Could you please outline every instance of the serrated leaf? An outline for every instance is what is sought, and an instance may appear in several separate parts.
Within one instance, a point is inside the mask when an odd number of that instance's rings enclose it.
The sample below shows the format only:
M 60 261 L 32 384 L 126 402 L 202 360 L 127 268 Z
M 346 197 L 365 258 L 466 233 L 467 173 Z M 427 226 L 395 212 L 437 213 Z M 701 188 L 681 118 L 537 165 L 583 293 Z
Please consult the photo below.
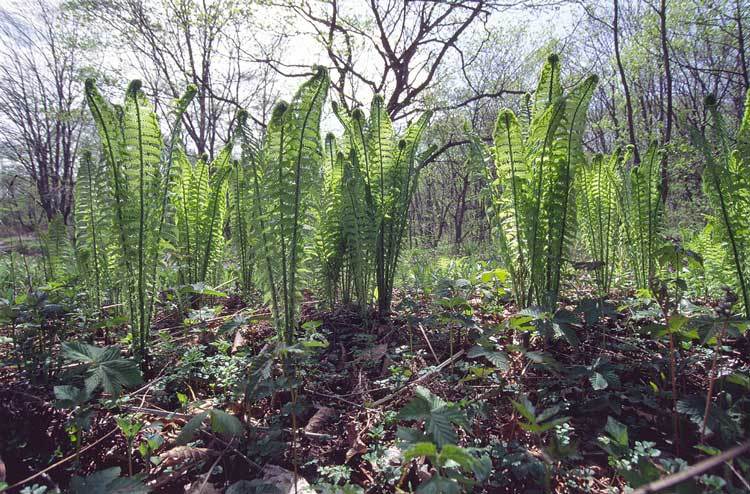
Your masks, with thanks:
M 607 423 L 605 427 L 605 432 L 619 445 L 623 447 L 628 447 L 629 443 L 628 432 L 627 426 L 626 426 L 612 417 L 608 415 Z
M 241 436 L 244 430 L 241 422 L 235 417 L 221 410 L 213 409 L 198 414 L 191 418 L 188 422 L 182 429 L 175 441 L 176 445 L 183 445 L 193 440 L 196 433 L 203 424 L 206 418 L 210 419 L 209 421 L 212 432 L 223 435 L 230 438 Z
M 140 481 L 139 477 L 119 477 L 121 471 L 120 467 L 113 467 L 107 469 L 95 472 L 85 477 L 73 476 L 68 490 L 69 494 L 146 494 L 151 490 Z
M 95 362 L 102 352 L 101 348 L 80 342 L 62 342 L 62 354 L 67 360 L 88 363 Z
M 201 412 L 190 419 L 182 429 L 175 441 L 175 444 L 179 445 L 183 445 L 191 441 L 207 416 L 208 416 L 208 412 Z
M 477 460 L 465 449 L 459 446 L 452 444 L 447 444 L 440 450 L 440 458 L 443 463 L 447 460 L 453 461 L 467 471 L 472 471 Z
M 241 436 L 244 430 L 242 424 L 238 418 L 221 410 L 214 409 L 209 412 L 211 420 L 211 425 L 212 431 L 223 435 L 230 438 Z
M 84 389 L 69 385 L 61 385 L 59 386 L 55 386 L 53 390 L 56 400 L 57 398 L 56 406 L 60 408 L 72 408 L 84 404 L 90 397 L 85 388 Z
M 422 432 L 415 429 L 402 427 L 400 425 L 397 429 L 396 436 L 399 439 L 407 443 L 429 442 L 429 437 Z
M 602 390 L 607 388 L 608 384 L 607 380 L 600 372 L 594 372 L 589 376 L 589 380 L 594 390 Z
M 528 398 L 523 394 L 519 399 L 519 401 L 511 400 L 514 407 L 526 420 L 532 423 L 536 423 L 536 417 L 535 415 L 536 411 L 533 405 Z
M 108 393 L 115 396 L 119 395 L 123 388 L 134 386 L 142 382 L 141 373 L 136 363 L 132 360 L 123 358 L 119 347 L 113 346 L 102 348 L 79 342 L 64 342 L 63 347 L 63 354 L 67 360 L 82 362 L 88 365 L 87 377 L 85 381 L 85 389 L 90 395 L 100 386 Z
M 433 394 L 425 388 L 420 386 L 416 388 L 414 398 L 402 408 L 397 417 L 403 420 L 423 420 L 425 424 L 425 432 L 432 437 L 435 443 L 440 447 L 446 444 L 455 443 L 457 438 L 453 425 L 465 427 L 467 419 L 458 407 Z
M 507 371 L 509 368 L 509 360 L 508 356 L 505 352 L 497 350 L 489 350 L 480 345 L 476 345 L 469 350 L 467 354 L 467 358 L 475 358 L 484 357 L 497 368 L 503 371 Z

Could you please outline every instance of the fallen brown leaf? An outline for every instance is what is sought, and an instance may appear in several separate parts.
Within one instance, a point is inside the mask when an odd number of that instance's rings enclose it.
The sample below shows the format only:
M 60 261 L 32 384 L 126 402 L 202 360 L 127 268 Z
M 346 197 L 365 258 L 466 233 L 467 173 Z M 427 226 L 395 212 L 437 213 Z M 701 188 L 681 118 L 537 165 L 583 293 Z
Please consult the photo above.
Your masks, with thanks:
M 202 448 L 186 446 L 178 446 L 162 453 L 158 456 L 162 459 L 161 465 L 166 467 L 175 465 L 189 461 L 198 461 L 206 459 L 216 453 L 208 448 Z
M 308 422 L 305 428 L 305 432 L 312 432 L 310 433 L 318 432 L 323 429 L 327 422 L 336 414 L 335 410 L 329 407 L 320 407 Z

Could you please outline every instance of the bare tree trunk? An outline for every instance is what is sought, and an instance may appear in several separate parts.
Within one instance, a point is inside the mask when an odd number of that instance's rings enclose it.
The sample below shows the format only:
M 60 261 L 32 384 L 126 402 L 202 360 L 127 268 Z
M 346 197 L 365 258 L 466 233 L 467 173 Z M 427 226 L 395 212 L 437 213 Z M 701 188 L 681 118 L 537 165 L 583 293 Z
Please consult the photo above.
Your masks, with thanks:
M 626 114 L 628 129 L 629 141 L 634 149 L 634 161 L 637 166 L 640 162 L 640 156 L 637 144 L 635 130 L 632 102 L 630 92 L 621 57 L 619 30 L 619 9 L 618 0 L 614 0 L 614 17 L 613 21 L 614 45 L 615 55 L 619 74 L 623 90 L 626 106 Z
M 456 205 L 456 209 L 454 219 L 454 227 L 455 231 L 454 242 L 458 250 L 463 240 L 463 226 L 466 210 L 466 198 L 469 186 L 469 175 L 467 172 L 463 177 L 461 193 Z
M 661 0 L 659 13 L 660 21 L 660 36 L 666 86 L 665 90 L 666 104 L 666 111 L 662 114 L 664 132 L 663 145 L 666 146 L 671 142 L 673 109 L 672 78 L 670 63 L 668 42 L 667 37 L 667 7 L 666 0 Z M 667 162 L 667 154 L 665 153 L 662 158 L 661 181 L 661 199 L 665 204 L 668 193 L 669 184 Z
M 740 60 L 740 68 L 743 79 L 745 92 L 750 88 L 750 77 L 748 73 L 744 35 L 743 25 L 742 6 L 741 7 L 742 0 L 736 0 L 737 21 L 738 41 L 738 49 Z M 743 110 L 740 104 L 740 112 Z

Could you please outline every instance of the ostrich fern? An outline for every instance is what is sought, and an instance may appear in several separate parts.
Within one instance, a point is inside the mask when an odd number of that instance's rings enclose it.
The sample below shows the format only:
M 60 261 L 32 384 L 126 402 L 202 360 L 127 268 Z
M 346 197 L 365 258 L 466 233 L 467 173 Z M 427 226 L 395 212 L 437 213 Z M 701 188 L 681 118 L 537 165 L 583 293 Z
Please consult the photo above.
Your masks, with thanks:
M 105 174 L 105 170 L 95 162 L 90 152 L 86 151 L 82 156 L 78 170 L 75 191 L 75 213 L 76 247 L 80 269 L 89 293 L 93 307 L 98 310 L 101 306 L 104 297 L 105 287 L 111 286 L 112 281 L 109 276 L 109 254 L 111 247 L 110 237 L 111 227 L 108 205 L 111 199 Z
M 226 199 L 228 184 L 227 179 L 231 171 L 230 161 L 232 142 L 230 142 L 219 154 L 211 164 L 202 158 L 192 165 L 182 149 L 176 152 L 177 177 L 172 195 L 176 219 L 177 243 L 181 269 L 181 282 L 189 284 L 206 281 L 209 270 L 220 258 L 224 245 L 223 228 L 227 214 Z
M 337 301 L 350 302 L 350 286 L 345 259 L 346 251 L 344 225 L 342 220 L 345 194 L 343 181 L 345 164 L 343 154 L 339 152 L 335 136 L 329 133 L 325 136 L 323 168 L 323 188 L 319 198 L 315 248 L 317 255 L 317 262 L 319 266 L 327 301 L 333 306 Z
M 270 302 L 277 330 L 287 343 L 292 343 L 297 324 L 299 292 L 298 277 L 306 252 L 305 245 L 310 236 L 305 230 L 311 218 L 323 155 L 319 132 L 322 109 L 329 85 L 328 73 L 320 67 L 314 76 L 301 86 L 290 103 L 280 102 L 275 107 L 262 144 L 257 146 L 243 124 L 243 163 L 250 175 L 251 189 L 250 193 L 252 228 L 258 238 L 256 256 L 261 267 L 259 271 L 262 286 Z
M 577 171 L 585 162 L 582 145 L 582 139 L 588 106 L 597 80 L 596 76 L 587 77 L 567 94 L 563 94 L 560 78 L 560 65 L 557 55 L 551 55 L 545 64 L 534 96 L 526 98 L 520 122 L 512 110 L 500 110 L 496 123 L 492 153 L 495 161 L 494 169 L 488 171 L 488 211 L 491 225 L 498 233 L 501 257 L 510 270 L 517 302 L 522 306 L 537 305 L 553 311 L 560 290 L 562 269 L 575 232 L 576 210 L 575 206 L 574 179 Z
M 663 214 L 663 205 L 660 192 L 662 151 L 658 150 L 656 144 L 652 143 L 640 164 L 628 171 L 622 168 L 623 182 L 619 198 L 620 212 L 627 256 L 635 277 L 637 288 L 649 289 L 656 272 L 656 264 L 657 252 L 661 246 L 661 238 Z
M 231 239 L 239 263 L 240 273 L 240 285 L 243 292 L 248 295 L 253 285 L 254 261 L 254 253 L 252 211 L 252 190 L 251 171 L 244 160 L 239 156 L 232 156 L 232 160 L 228 180 L 229 211 Z M 239 137 L 241 141 L 246 123 L 247 113 L 241 110 L 237 116 Z M 241 151 L 241 142 L 233 144 Z
M 63 218 L 61 214 L 55 214 L 48 223 L 47 227 L 47 231 L 40 236 L 43 259 L 43 265 L 46 281 L 60 281 L 65 277 L 72 273 L 69 268 L 72 255 L 72 249 Z
M 734 269 L 734 286 L 739 290 L 746 315 L 750 314 L 750 137 L 750 90 L 746 97 L 744 114 L 736 138 L 734 147 L 732 146 L 722 116 L 719 111 L 715 97 L 711 96 L 706 98 L 706 104 L 710 117 L 711 145 L 699 131 L 693 130 L 692 135 L 693 141 L 703 152 L 705 160 L 704 189 L 715 212 L 715 217 L 711 222 L 719 227 L 719 232 Z
M 374 277 L 377 289 L 379 313 L 385 314 L 390 311 L 395 273 L 408 220 L 408 208 L 415 189 L 424 155 L 418 152 L 422 137 L 431 116 L 431 112 L 424 113 L 407 128 L 403 136 L 397 137 L 381 96 L 375 96 L 372 100 L 369 119 L 357 108 L 349 115 L 335 105 L 334 110 L 344 127 L 346 147 L 349 151 L 349 167 L 345 169 L 344 187 L 347 192 L 349 206 L 344 209 L 350 212 L 349 229 L 356 228 L 356 241 L 349 243 L 353 282 L 362 285 L 356 289 L 360 303 L 368 304 L 370 295 L 368 286 L 370 277 Z M 374 251 L 374 260 L 369 259 Z
M 581 168 L 577 178 L 578 188 L 577 192 L 579 213 L 584 239 L 584 243 L 595 266 L 594 270 L 600 296 L 605 297 L 609 292 L 614 270 L 619 228 L 619 218 L 617 202 L 617 196 L 621 187 L 618 172 L 623 156 L 622 151 L 618 150 L 610 156 L 596 155 L 592 161 Z
M 117 246 L 117 275 L 124 280 L 126 303 L 130 319 L 134 349 L 144 357 L 157 288 L 156 272 L 172 175 L 173 154 L 176 149 L 182 115 L 195 93 L 195 87 L 191 86 L 183 97 L 176 104 L 172 135 L 165 150 L 160 128 L 154 110 L 141 89 L 141 81 L 132 81 L 127 90 L 123 107 L 105 101 L 92 80 L 86 80 L 86 99 L 91 112 L 102 144 L 112 198 L 114 242 Z

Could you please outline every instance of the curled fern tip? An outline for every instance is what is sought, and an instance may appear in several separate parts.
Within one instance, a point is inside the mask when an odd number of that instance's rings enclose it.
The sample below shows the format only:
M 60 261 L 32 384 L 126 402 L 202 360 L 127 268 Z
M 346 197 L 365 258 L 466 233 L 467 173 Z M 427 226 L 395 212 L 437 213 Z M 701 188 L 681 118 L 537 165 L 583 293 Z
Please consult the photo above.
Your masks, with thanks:
M 248 112 L 244 109 L 239 109 L 237 112 L 236 117 L 240 126 L 244 125 L 246 123 L 248 116 Z
M 288 103 L 284 101 L 279 101 L 274 108 L 272 114 L 272 121 L 275 120 L 281 119 L 289 107 Z
M 128 87 L 127 92 L 128 95 L 134 95 L 140 91 L 142 87 L 142 81 L 138 79 L 136 79 L 131 81 Z

